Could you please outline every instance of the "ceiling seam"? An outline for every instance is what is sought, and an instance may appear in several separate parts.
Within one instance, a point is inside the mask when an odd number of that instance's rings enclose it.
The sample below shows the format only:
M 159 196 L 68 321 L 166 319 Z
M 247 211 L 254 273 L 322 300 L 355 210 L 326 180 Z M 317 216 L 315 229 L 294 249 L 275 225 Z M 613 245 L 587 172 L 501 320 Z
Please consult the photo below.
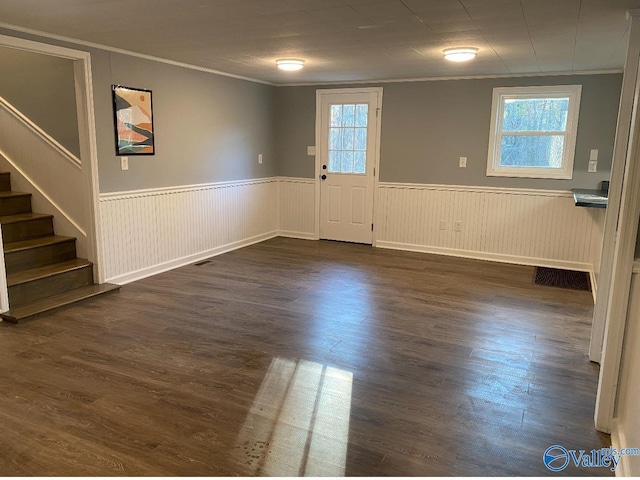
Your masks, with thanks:
M 618 42 L 612 52 L 609 61 L 608 60 L 607 65 L 608 67 L 611 63 L 614 57 L 616 52 L 621 47 L 619 46 L 624 45 L 624 40 L 626 36 L 630 29 L 630 23 L 625 30 L 625 31 L 621 36 Z
M 485 41 L 491 48 L 494 53 L 500 60 L 507 70 L 512 74 L 512 71 L 504 60 L 496 50 L 491 41 L 487 38 L 485 34 L 479 27 L 477 23 L 468 10 L 466 6 L 462 1 L 463 0 L 458 0 L 458 2 L 462 7 L 475 26 L 477 30 L 481 33 Z
M 448 42 L 435 32 L 433 30 L 424 20 L 421 16 L 420 16 L 412 9 L 406 4 L 404 0 L 399 0 L 399 1 L 408 12 L 412 15 L 422 24 L 428 29 L 442 41 L 448 43 L 450 42 Z
M 578 14 L 576 22 L 576 29 L 574 37 L 574 41 L 572 59 L 572 70 L 575 69 L 575 58 L 577 47 L 577 42 L 578 34 L 580 19 L 582 12 L 582 0 L 579 0 L 579 5 Z
M 526 15 L 524 9 L 523 0 L 520 0 L 520 5 L 527 32 L 532 49 L 534 53 L 534 55 L 538 69 L 539 72 L 542 72 L 538 58 L 537 52 L 533 43 L 529 26 Z

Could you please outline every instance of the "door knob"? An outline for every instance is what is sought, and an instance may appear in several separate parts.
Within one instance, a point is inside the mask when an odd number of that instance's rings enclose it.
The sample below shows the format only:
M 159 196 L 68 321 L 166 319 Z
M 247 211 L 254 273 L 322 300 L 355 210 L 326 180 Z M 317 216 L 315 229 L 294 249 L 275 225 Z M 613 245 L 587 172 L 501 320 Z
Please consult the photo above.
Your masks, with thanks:
M 326 180 L 327 177 L 324 173 L 322 176 L 321 174 L 321 179 L 324 180 Z
M 323 165 L 322 168 L 324 170 L 328 169 L 327 168 L 327 165 Z

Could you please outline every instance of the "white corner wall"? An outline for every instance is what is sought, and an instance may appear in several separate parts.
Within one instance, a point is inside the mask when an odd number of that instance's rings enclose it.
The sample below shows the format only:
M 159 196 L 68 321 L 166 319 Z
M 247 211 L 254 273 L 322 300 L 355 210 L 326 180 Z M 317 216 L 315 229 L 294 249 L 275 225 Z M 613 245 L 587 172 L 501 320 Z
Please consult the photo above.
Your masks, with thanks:
M 612 444 L 616 449 L 627 448 L 640 448 L 640 261 L 636 261 L 631 287 L 630 298 L 622 356 L 622 361 L 619 380 L 619 386 L 614 425 L 612 432 Z M 640 476 L 640 456 L 626 456 L 621 459 L 620 465 L 616 471 L 616 476 Z
M 279 185 L 279 195 L 278 199 L 279 211 L 279 228 L 281 236 L 306 239 L 316 239 L 314 221 L 315 223 L 315 180 L 306 178 L 279 177 L 278 181 Z

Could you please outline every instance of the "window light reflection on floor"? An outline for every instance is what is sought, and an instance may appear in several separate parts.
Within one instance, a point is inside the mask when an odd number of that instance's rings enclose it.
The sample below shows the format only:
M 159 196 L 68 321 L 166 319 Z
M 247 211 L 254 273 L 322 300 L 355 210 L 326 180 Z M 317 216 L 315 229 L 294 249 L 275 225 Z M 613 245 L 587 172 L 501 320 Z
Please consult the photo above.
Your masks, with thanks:
M 274 358 L 240 432 L 234 451 L 236 461 L 248 475 L 283 476 L 345 476 L 353 376 L 351 372 L 305 360 L 295 361 L 279 358 Z

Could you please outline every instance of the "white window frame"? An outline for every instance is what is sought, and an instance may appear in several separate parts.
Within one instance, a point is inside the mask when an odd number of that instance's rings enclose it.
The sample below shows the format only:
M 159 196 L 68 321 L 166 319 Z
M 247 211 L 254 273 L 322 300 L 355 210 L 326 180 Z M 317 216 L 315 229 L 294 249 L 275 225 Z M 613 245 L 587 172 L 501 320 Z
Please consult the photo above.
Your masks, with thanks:
M 502 87 L 493 89 L 492 109 L 487 170 L 487 176 L 519 177 L 524 178 L 571 179 L 573 175 L 573 170 L 582 85 L 561 85 L 559 86 Z M 506 99 L 535 99 L 538 98 L 569 98 L 569 105 L 566 129 L 562 132 L 529 131 L 519 132 L 503 132 L 502 127 L 504 116 L 504 105 Z M 529 136 L 538 135 L 556 135 L 561 134 L 565 137 L 561 168 L 527 167 L 499 166 L 503 134 L 512 135 L 519 135 Z

